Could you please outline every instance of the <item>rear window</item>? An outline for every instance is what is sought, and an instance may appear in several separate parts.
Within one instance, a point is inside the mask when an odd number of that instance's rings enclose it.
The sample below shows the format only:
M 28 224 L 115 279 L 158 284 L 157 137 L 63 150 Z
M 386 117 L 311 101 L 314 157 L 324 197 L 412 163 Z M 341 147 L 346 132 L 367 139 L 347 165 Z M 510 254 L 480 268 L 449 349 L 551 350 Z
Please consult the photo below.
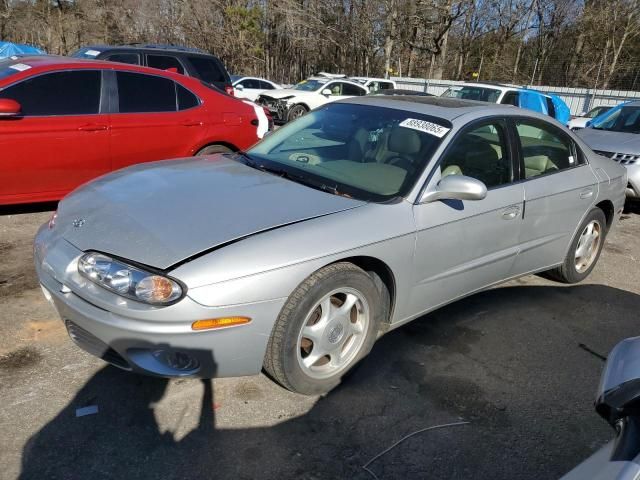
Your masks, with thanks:
M 101 75 L 99 71 L 90 70 L 71 71 L 48 73 L 23 80 L 0 91 L 0 98 L 10 98 L 20 103 L 23 115 L 30 116 L 78 115 L 95 114 L 99 112 L 101 83 Z
M 215 60 L 209 58 L 196 56 L 189 56 L 188 59 L 197 73 L 197 76 L 203 81 L 211 83 L 216 82 L 226 82 L 228 81 L 225 74 Z
M 148 54 L 147 57 L 147 66 L 163 70 L 171 70 L 184 75 L 184 68 L 178 59 L 174 57 L 165 55 L 152 55 Z
M 135 73 L 123 72 L 117 72 L 117 80 L 119 104 L 119 113 L 126 113 L 157 112 L 167 112 L 176 111 L 176 91 L 175 84 L 172 80 L 156 76 Z

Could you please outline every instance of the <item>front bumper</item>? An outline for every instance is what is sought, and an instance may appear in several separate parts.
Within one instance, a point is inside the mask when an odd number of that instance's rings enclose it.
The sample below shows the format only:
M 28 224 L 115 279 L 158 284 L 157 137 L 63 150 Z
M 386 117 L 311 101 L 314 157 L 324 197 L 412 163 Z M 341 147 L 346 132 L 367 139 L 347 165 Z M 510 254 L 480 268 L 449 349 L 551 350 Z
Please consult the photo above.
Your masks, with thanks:
M 626 194 L 627 198 L 640 199 L 640 163 L 636 163 L 632 165 L 625 165 L 628 175 L 628 182 L 626 190 Z
M 286 123 L 289 109 L 288 100 L 277 99 L 266 95 L 261 95 L 256 99 L 256 103 L 268 109 L 272 116 L 274 121 L 278 123 Z
M 36 238 L 35 252 L 36 270 L 46 296 L 56 308 L 74 342 L 87 351 L 118 367 L 139 373 L 166 377 L 191 376 L 204 378 L 252 375 L 260 372 L 270 331 L 285 301 L 281 299 L 220 307 L 206 307 L 187 297 L 174 305 L 159 308 L 129 301 L 88 282 L 77 274 L 77 260 L 82 253 L 60 237 L 51 243 L 44 244 L 42 229 Z M 195 320 L 244 315 L 253 319 L 249 324 L 206 331 L 192 331 L 191 326 Z

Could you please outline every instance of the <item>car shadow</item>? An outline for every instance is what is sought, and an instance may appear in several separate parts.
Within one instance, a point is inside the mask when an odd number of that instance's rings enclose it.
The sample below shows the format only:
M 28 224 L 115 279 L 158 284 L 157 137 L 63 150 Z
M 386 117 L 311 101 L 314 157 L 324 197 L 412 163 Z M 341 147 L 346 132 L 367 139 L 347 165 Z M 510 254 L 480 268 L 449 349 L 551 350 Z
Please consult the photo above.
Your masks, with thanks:
M 470 425 L 425 432 L 410 438 L 368 466 L 378 479 L 416 479 L 427 478 L 522 479 L 559 478 L 613 435 L 593 411 L 593 397 L 603 363 L 592 351 L 604 355 L 621 339 L 638 334 L 639 295 L 603 285 L 571 286 L 516 286 L 493 289 L 452 304 L 393 331 L 379 340 L 370 355 L 331 393 L 318 399 L 307 413 L 272 426 L 233 429 L 216 427 L 213 381 L 202 380 L 202 397 L 186 400 L 199 408 L 198 425 L 181 438 L 159 425 L 157 407 L 167 392 L 168 379 L 136 376 L 107 365 L 95 374 L 57 415 L 29 440 L 23 451 L 21 479 L 59 478 L 64 479 L 179 479 L 183 478 L 250 479 L 373 479 L 361 466 L 405 435 L 429 426 L 464 420 Z M 76 409 L 99 403 L 99 414 L 75 418 Z M 253 410 L 282 408 L 268 398 L 250 404 Z M 180 424 L 180 415 L 173 413 L 170 424 Z

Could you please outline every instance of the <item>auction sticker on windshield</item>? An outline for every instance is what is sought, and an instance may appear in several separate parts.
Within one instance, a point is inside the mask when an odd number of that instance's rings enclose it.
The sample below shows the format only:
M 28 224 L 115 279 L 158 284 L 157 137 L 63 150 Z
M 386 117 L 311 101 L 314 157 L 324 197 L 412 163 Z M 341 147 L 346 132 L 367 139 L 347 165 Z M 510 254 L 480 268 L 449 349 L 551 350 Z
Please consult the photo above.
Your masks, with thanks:
M 450 129 L 434 123 L 422 120 L 408 118 L 403 121 L 399 123 L 399 126 L 416 130 L 431 134 L 439 138 L 441 138 L 448 133 Z

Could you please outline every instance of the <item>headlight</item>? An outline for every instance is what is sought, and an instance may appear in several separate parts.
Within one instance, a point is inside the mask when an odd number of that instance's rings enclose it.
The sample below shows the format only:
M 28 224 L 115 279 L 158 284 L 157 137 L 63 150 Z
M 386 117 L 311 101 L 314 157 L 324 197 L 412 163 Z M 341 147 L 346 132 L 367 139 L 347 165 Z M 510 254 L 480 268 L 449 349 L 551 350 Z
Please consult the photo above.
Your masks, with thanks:
M 79 259 L 78 268 L 80 274 L 98 285 L 122 296 L 143 302 L 156 305 L 167 305 L 179 299 L 183 293 L 183 288 L 176 281 L 161 275 L 146 271 L 99 253 L 91 252 L 84 255 Z

